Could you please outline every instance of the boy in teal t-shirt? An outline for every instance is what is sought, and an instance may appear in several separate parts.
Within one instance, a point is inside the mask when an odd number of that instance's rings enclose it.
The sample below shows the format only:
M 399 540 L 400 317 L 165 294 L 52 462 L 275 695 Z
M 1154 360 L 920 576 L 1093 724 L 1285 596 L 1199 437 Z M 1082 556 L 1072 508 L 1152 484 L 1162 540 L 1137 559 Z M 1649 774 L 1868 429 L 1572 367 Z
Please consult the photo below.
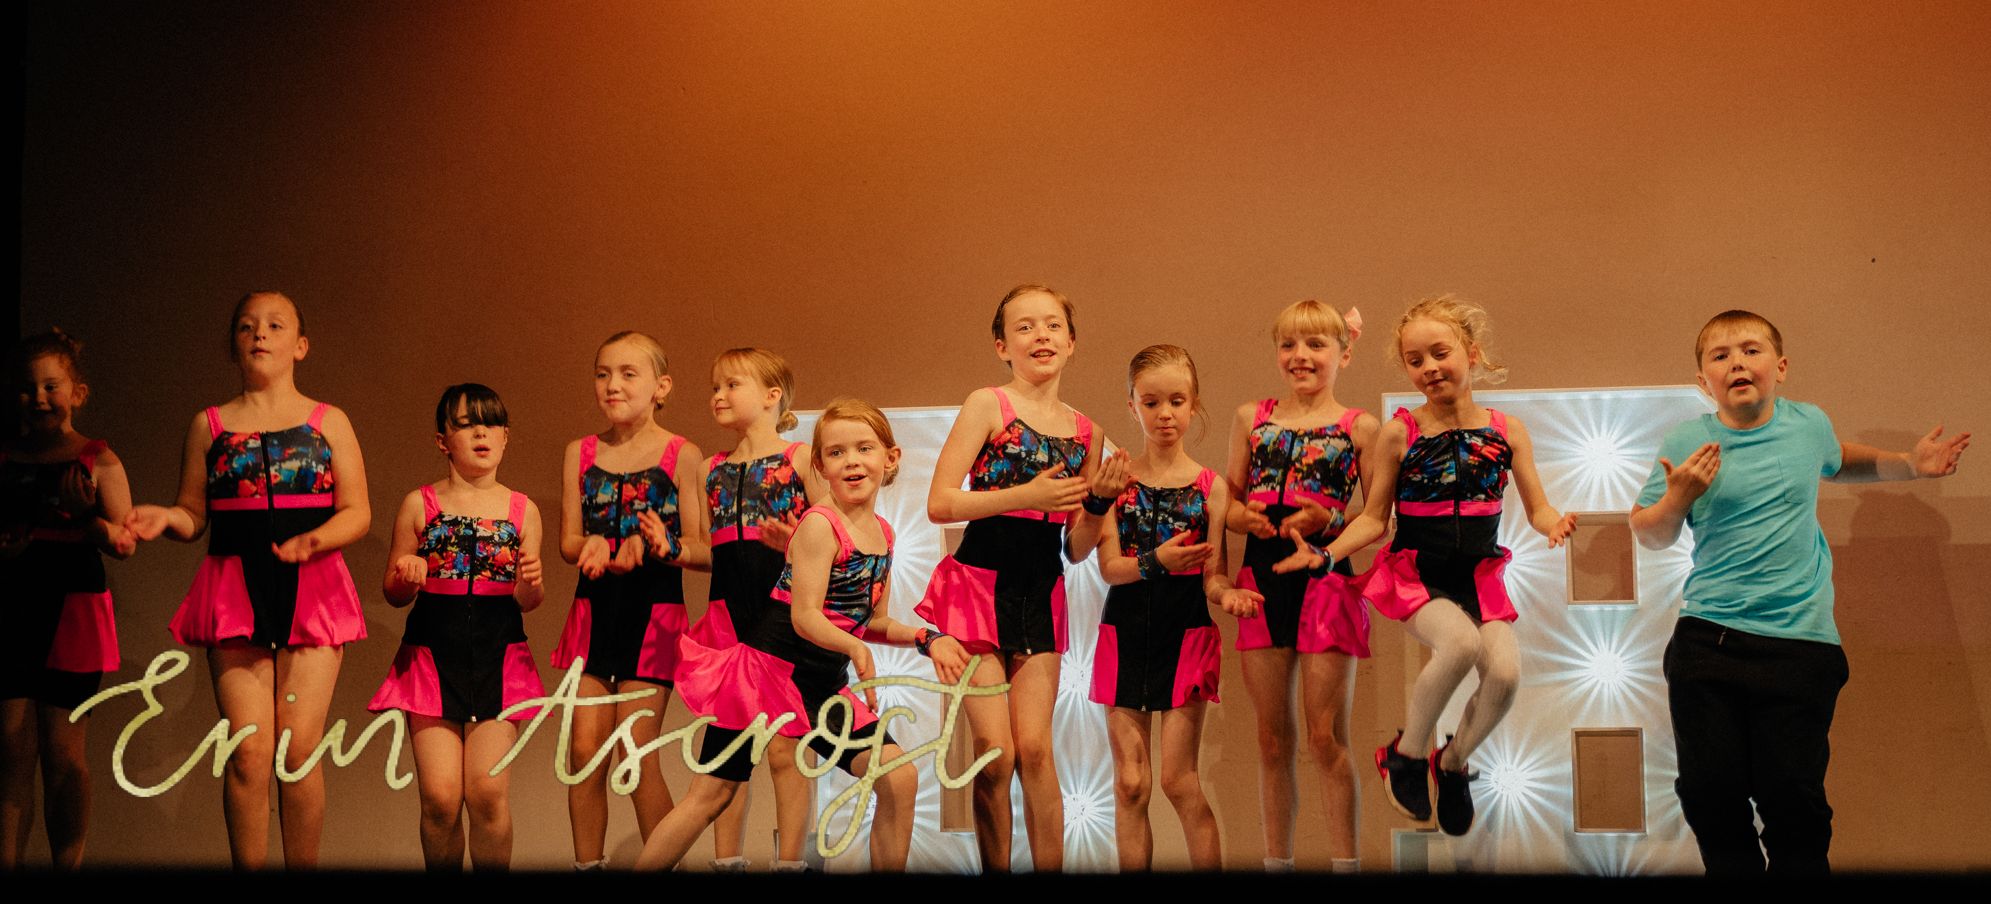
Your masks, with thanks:
M 1676 426 L 1662 442 L 1659 459 L 1631 514 L 1631 526 L 1641 545 L 1659 550 L 1675 543 L 1684 525 L 1694 533 L 1693 567 L 1684 592 L 1686 603 L 1664 659 L 1680 772 L 1675 788 L 1710 875 L 1754 874 L 1769 871 L 1795 875 L 1827 873 L 1831 811 L 1824 792 L 1829 726 L 1847 670 L 1833 618 L 1832 555 L 1816 514 L 1819 478 L 1850 482 L 1938 477 L 1954 473 L 1970 434 L 1942 439 L 1940 426 L 1903 454 L 1838 441 L 1826 416 L 1818 407 L 1777 397 L 1789 367 L 1778 330 L 1759 314 L 1729 310 L 1707 322 L 1696 341 L 1697 380 L 1719 411 Z M 1764 823 L 1760 848 L 1753 824 L 1758 814 Z

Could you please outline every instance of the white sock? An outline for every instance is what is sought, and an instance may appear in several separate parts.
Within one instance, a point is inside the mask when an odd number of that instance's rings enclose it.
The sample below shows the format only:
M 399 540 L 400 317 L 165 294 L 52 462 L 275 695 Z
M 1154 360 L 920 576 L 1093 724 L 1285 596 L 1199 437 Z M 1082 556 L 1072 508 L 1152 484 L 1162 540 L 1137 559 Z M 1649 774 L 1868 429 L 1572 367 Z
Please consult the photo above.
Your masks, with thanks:
M 1360 872 L 1360 858 L 1336 858 L 1332 860 L 1331 872 L 1337 874 L 1355 874 Z
M 750 861 L 740 855 L 735 857 L 719 858 L 711 861 L 712 871 L 716 873 L 745 873 L 750 865 Z
M 774 862 L 773 873 L 799 873 L 806 872 L 809 868 L 807 862 L 802 860 L 784 860 L 778 859 Z
M 608 859 L 605 855 L 602 859 L 586 862 L 582 862 L 576 861 L 573 866 L 575 872 L 585 872 L 606 871 L 609 863 Z
M 1266 873 L 1290 873 L 1295 871 L 1295 862 L 1293 858 L 1276 858 L 1268 857 L 1263 860 Z

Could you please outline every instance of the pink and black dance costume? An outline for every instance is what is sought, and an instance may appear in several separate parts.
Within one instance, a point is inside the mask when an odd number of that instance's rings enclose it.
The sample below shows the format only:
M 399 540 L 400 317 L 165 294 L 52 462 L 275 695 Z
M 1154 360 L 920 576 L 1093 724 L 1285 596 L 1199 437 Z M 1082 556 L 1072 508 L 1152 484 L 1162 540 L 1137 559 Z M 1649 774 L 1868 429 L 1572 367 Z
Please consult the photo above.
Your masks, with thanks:
M 802 443 L 792 443 L 776 454 L 740 463 L 728 462 L 724 452 L 708 460 L 706 489 L 711 516 L 712 568 L 708 610 L 692 630 L 702 646 L 717 648 L 730 646 L 752 633 L 774 605 L 771 595 L 785 564 L 784 553 L 759 542 L 759 523 L 798 516 L 809 507 L 805 481 L 793 458 Z
M 463 723 L 496 718 L 509 706 L 542 696 L 545 691 L 526 640 L 521 611 L 513 599 L 527 496 L 512 492 L 507 518 L 497 521 L 441 512 L 433 486 L 421 487 L 426 522 L 417 554 L 426 560 L 429 572 L 409 615 L 402 643 L 387 677 L 367 707 L 373 713 L 391 709 Z M 525 709 L 509 716 L 514 720 L 530 719 L 537 709 Z
M 854 726 L 849 735 L 853 740 L 870 738 L 878 729 L 877 717 L 847 685 L 849 657 L 802 638 L 793 627 L 791 590 L 793 565 L 783 568 L 771 595 L 778 603 L 740 643 L 720 650 L 706 647 L 690 636 L 683 638 L 684 660 L 678 691 L 692 713 L 716 719 L 705 731 L 699 761 L 710 763 L 762 713 L 770 722 L 787 712 L 797 716 L 779 729 L 781 735 L 797 739 L 810 732 L 822 704 L 838 695 L 849 703 Z M 824 614 L 835 627 L 863 638 L 869 623 L 888 591 L 893 532 L 882 516 L 877 519 L 888 543 L 885 554 L 868 554 L 857 551 L 842 517 L 828 506 L 809 507 L 803 517 L 819 516 L 830 522 L 839 544 L 824 598 Z M 728 781 L 747 782 L 754 767 L 746 744 L 710 775 Z M 810 745 L 825 757 L 838 754 L 837 746 L 820 737 Z M 862 748 L 842 751 L 837 764 L 848 772 Z M 832 708 L 830 731 L 841 730 L 842 711 Z
M 679 656 L 678 640 L 688 626 L 680 568 L 671 562 L 681 549 L 675 542 L 681 534 L 678 491 L 674 476 L 685 438 L 675 435 L 667 444 L 656 467 L 631 473 L 609 473 L 595 465 L 598 437 L 590 435 L 581 441 L 578 466 L 584 534 L 607 538 L 612 556 L 628 538 L 640 537 L 639 514 L 654 510 L 674 542 L 671 551 L 649 550 L 640 566 L 624 574 L 605 572 L 598 578 L 580 577 L 571 611 L 551 660 L 556 669 L 568 669 L 577 657 L 585 659 L 584 672 L 608 683 L 634 679 L 669 687 L 675 682 Z
M 206 455 L 209 547 L 192 586 L 168 627 L 180 644 L 209 647 L 239 642 L 272 649 L 290 646 L 337 646 L 366 637 L 359 597 L 339 550 L 317 553 L 301 565 L 278 561 L 272 547 L 321 526 L 334 515 L 336 506 L 331 448 L 320 426 L 329 407 L 321 402 L 303 425 L 269 433 L 225 431 L 217 408 L 205 410 L 213 440 Z
M 1066 514 L 1023 510 L 968 521 L 957 551 L 937 564 L 925 596 L 915 610 L 919 616 L 959 641 L 970 654 L 1065 652 L 1067 645 L 1063 544 Z M 1085 461 L 1093 429 L 1091 421 L 1076 411 L 1077 435 L 1070 437 L 1045 436 L 1019 419 L 1005 392 L 993 387 L 1005 427 L 984 445 L 969 471 L 970 491 L 999 490 L 1023 484 L 1060 462 L 1067 476 L 1078 476 Z
M 1106 600 L 1094 656 L 1091 699 L 1097 703 L 1146 711 L 1173 709 L 1195 701 L 1217 702 L 1222 637 L 1211 618 L 1200 567 L 1111 587 Z M 1118 499 L 1117 525 L 1122 556 L 1138 558 L 1178 535 L 1187 535 L 1186 543 L 1201 543 L 1209 535 L 1208 496 L 1217 475 L 1206 467 L 1192 484 L 1180 487 L 1153 487 L 1134 482 Z
M 1393 416 L 1407 425 L 1408 443 L 1397 482 L 1395 536 L 1361 580 L 1362 595 L 1385 616 L 1402 622 L 1431 599 L 1450 599 L 1476 621 L 1513 621 L 1518 616 L 1504 585 L 1503 574 L 1512 553 L 1496 544 L 1502 503 L 1513 454 L 1507 437 L 1506 418 L 1500 411 L 1488 409 L 1491 421 L 1486 428 L 1449 430 L 1432 436 L 1421 435 L 1415 419 L 1408 410 L 1399 408 Z
M 1242 567 L 1235 582 L 1239 589 L 1259 591 L 1264 600 L 1260 618 L 1239 620 L 1236 646 L 1240 651 L 1270 648 L 1293 648 L 1302 653 L 1338 652 L 1361 658 L 1369 656 L 1369 621 L 1346 562 L 1338 562 L 1330 573 L 1311 577 L 1307 572 L 1275 573 L 1271 567 L 1294 552 L 1291 540 L 1281 534 L 1270 538 L 1246 535 Z M 1359 480 L 1359 459 L 1353 439 L 1353 425 L 1363 411 L 1349 407 L 1334 424 L 1304 431 L 1269 423 L 1278 400 L 1269 398 L 1259 403 L 1252 428 L 1244 499 L 1236 503 L 1260 502 L 1266 506 L 1264 514 L 1276 526 L 1308 499 L 1326 508 L 1331 522 L 1309 541 L 1324 548 L 1345 527 L 1347 507 Z
M 0 666 L 0 699 L 28 699 L 72 710 L 99 690 L 103 673 L 118 669 L 119 657 L 112 604 L 102 558 L 86 532 L 95 513 L 66 513 L 61 504 L 61 482 L 76 468 L 87 474 L 107 447 L 102 439 L 87 443 L 74 461 L 39 463 L 13 461 L 0 449 L 0 511 L 6 512 L 8 531 L 26 534 L 26 545 L 13 557 L 0 561 L 0 590 L 6 594 L 9 619 Z

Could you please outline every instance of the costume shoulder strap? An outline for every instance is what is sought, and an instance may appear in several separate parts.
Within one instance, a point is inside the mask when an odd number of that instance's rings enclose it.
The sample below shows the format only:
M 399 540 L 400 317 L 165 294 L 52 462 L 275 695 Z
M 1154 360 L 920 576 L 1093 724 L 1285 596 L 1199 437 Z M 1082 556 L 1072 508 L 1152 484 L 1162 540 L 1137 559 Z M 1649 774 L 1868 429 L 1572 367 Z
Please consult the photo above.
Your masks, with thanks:
M 819 515 L 831 525 L 838 542 L 838 554 L 835 561 L 842 562 L 852 554 L 854 545 L 842 520 L 834 510 L 824 505 L 811 506 L 804 512 L 802 517 L 805 521 L 810 515 Z
M 1093 425 L 1090 419 L 1082 413 L 1073 408 L 1077 427 L 1075 435 L 1075 439 L 1081 446 L 1089 449 L 1093 431 Z
M 524 493 L 515 491 L 511 493 L 508 515 L 508 520 L 522 531 L 528 498 Z
M 1362 409 L 1350 407 L 1345 409 L 1343 414 L 1337 421 L 1335 426 L 1344 433 L 1352 436 L 1353 427 L 1357 419 L 1365 413 Z
M 1266 424 L 1277 404 L 1277 399 L 1269 398 L 1261 401 L 1257 408 L 1253 423 L 1253 430 Z
M 208 407 L 205 411 L 212 439 L 217 439 L 224 431 L 219 413 L 218 407 Z
M 1403 422 L 1406 426 L 1407 432 L 1406 447 L 1415 443 L 1421 435 L 1415 418 L 1407 408 L 1399 407 L 1393 414 L 1393 418 Z
M 1214 485 L 1217 475 L 1212 469 L 1205 467 L 1198 475 L 1194 485 L 1203 496 L 1207 499 Z
M 322 430 L 322 426 L 324 418 L 329 408 L 329 404 L 322 402 L 315 406 L 307 419 L 307 423 L 313 430 Z
M 584 476 L 587 471 L 594 466 L 597 454 L 598 436 L 590 434 L 582 439 L 579 451 L 577 479 Z
M 420 487 L 420 493 L 423 503 L 424 519 L 425 523 L 436 519 L 440 514 L 439 500 L 432 484 L 425 484 Z
M 107 441 L 102 439 L 95 439 L 86 443 L 79 452 L 77 461 L 86 469 L 93 470 L 97 459 L 108 447 Z
M 1503 439 L 1508 437 L 1507 419 L 1503 412 L 1489 407 L 1490 425 Z
M 687 441 L 683 435 L 676 435 L 668 442 L 660 458 L 659 466 L 666 476 L 675 481 L 675 474 L 680 453 Z
M 999 387 L 988 387 L 998 400 L 1003 428 L 1007 427 L 1009 423 L 1017 419 L 1016 413 L 1010 400 L 1005 392 Z

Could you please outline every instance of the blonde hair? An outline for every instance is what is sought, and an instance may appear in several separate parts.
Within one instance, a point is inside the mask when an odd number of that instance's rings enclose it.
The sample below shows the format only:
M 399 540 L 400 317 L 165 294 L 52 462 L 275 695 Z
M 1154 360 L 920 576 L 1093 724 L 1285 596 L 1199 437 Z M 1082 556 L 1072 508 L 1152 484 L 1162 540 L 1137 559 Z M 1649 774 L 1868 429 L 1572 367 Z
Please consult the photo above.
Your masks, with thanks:
M 715 375 L 722 371 L 743 373 L 757 379 L 762 386 L 779 390 L 780 394 L 776 430 L 784 433 L 796 427 L 799 422 L 791 410 L 794 394 L 794 376 L 786 361 L 777 353 L 759 348 L 744 347 L 726 350 L 716 358 L 712 366 Z
M 995 340 L 1004 341 L 1006 305 L 1015 299 L 1024 295 L 1038 293 L 1048 295 L 1060 305 L 1066 318 L 1066 334 L 1076 338 L 1075 309 L 1073 304 L 1066 296 L 1046 286 L 1034 284 L 1024 284 L 1011 289 L 998 303 L 992 324 L 992 334 Z
M 599 359 L 602 350 L 621 342 L 627 342 L 634 345 L 648 355 L 659 378 L 669 375 L 666 353 L 660 343 L 648 334 L 639 331 L 625 330 L 611 335 L 598 346 L 596 358 Z M 653 410 L 661 408 L 662 403 L 653 396 Z
M 1341 345 L 1344 351 L 1352 347 L 1354 339 L 1346 321 L 1341 313 L 1331 306 L 1312 299 L 1306 299 L 1289 305 L 1276 317 L 1272 332 L 1275 343 L 1287 337 L 1302 337 L 1312 335 L 1325 335 L 1334 337 Z
M 1746 310 L 1733 309 L 1718 314 L 1706 323 L 1697 336 L 1695 347 L 1695 364 L 1699 367 L 1709 335 L 1719 329 L 1731 329 L 1751 325 L 1761 326 L 1767 333 L 1778 356 L 1783 357 L 1784 353 L 1783 342 L 1780 332 L 1767 318 Z
M 1143 374 L 1162 367 L 1177 366 L 1184 368 L 1188 374 L 1191 392 L 1194 399 L 1193 411 L 1200 418 L 1205 412 L 1202 402 L 1199 378 L 1195 363 L 1187 351 L 1179 346 L 1164 344 L 1157 344 L 1146 347 L 1134 356 L 1129 363 L 1127 381 L 1129 399 L 1133 399 L 1135 382 Z
M 829 402 L 815 424 L 811 439 L 811 463 L 820 473 L 823 469 L 821 451 L 824 426 L 833 421 L 852 421 L 868 426 L 888 449 L 898 448 L 889 420 L 877 407 L 866 401 L 850 397 L 841 397 Z M 893 464 L 886 472 L 883 485 L 890 486 L 898 475 L 899 467 Z
M 1447 325 L 1457 333 L 1468 351 L 1478 353 L 1470 374 L 1472 380 L 1498 384 L 1506 379 L 1508 368 L 1494 361 L 1485 349 L 1490 330 L 1490 318 L 1483 309 L 1450 293 L 1422 299 L 1409 309 L 1396 326 L 1392 350 L 1393 362 L 1401 366 L 1401 338 L 1404 327 L 1415 320 L 1426 319 Z

